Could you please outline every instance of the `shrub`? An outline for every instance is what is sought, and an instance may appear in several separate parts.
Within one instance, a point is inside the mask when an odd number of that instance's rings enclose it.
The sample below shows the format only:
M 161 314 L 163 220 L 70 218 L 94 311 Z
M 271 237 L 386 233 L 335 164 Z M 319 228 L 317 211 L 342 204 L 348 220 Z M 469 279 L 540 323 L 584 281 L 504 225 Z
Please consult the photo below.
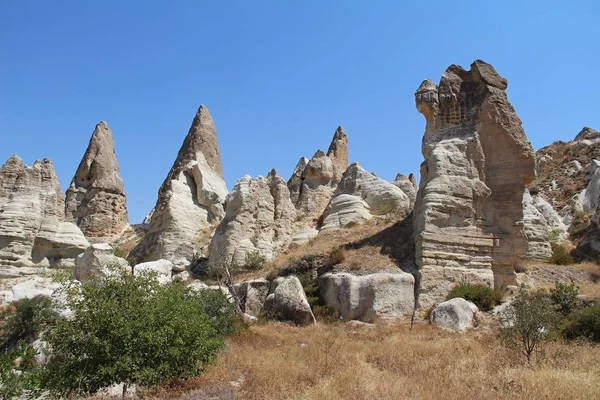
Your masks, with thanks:
M 487 286 L 483 285 L 470 284 L 466 283 L 461 283 L 453 288 L 445 300 L 449 300 L 453 298 L 463 298 L 472 302 L 477 305 L 480 310 L 484 311 L 488 311 L 501 302 L 503 295 L 502 291 L 493 289 Z
M 127 386 L 134 384 L 149 385 L 174 379 L 190 377 L 200 372 L 224 344 L 224 336 L 233 332 L 235 324 L 234 308 L 222 293 L 210 291 L 194 292 L 175 282 L 160 285 L 154 274 L 143 274 L 137 277 L 122 271 L 115 271 L 111 277 L 97 276 L 79 288 L 73 283 L 65 291 L 68 306 L 73 312 L 72 319 L 59 319 L 54 327 L 43 336 L 52 351 L 49 356 L 44 379 L 45 386 L 56 394 L 74 394 L 78 395 L 97 392 L 101 388 L 122 382 Z
M 573 310 L 576 304 L 578 295 L 578 287 L 572 282 L 569 284 L 564 284 L 556 281 L 554 288 L 550 290 L 550 298 L 557 311 L 564 315 L 570 314 Z
M 559 320 L 551 302 L 549 297 L 542 292 L 529 293 L 522 289 L 514 299 L 511 305 L 506 308 L 500 315 L 502 324 L 501 332 L 501 336 L 506 345 L 519 349 L 520 352 L 526 356 L 528 362 L 531 362 L 531 357 L 533 353 L 543 340 L 549 337 L 550 333 L 554 331 Z
M 343 263 L 345 259 L 345 253 L 343 249 L 339 247 L 332 249 L 329 254 L 329 258 L 331 265 L 337 265 Z
M 30 345 L 20 343 L 18 346 L 10 350 L 0 351 L 0 399 L 15 399 L 26 393 L 32 396 L 36 398 L 42 392 L 41 387 L 42 367 L 34 363 L 34 357 L 37 351 Z M 19 362 L 15 363 L 18 358 Z M 28 399 L 33 397 L 27 396 Z
M 262 255 L 259 251 L 252 251 L 247 253 L 246 252 L 245 261 L 245 267 L 250 270 L 259 270 L 263 268 L 266 262 L 266 257 Z
M 584 211 L 580 210 L 575 210 L 571 224 L 569 228 L 569 232 L 572 237 L 578 237 L 582 236 L 590 225 L 590 219 L 588 215 Z
M 579 338 L 585 338 L 596 342 L 600 342 L 600 302 L 596 302 L 593 306 L 585 308 L 581 310 L 573 316 L 572 320 L 567 327 L 565 331 L 566 336 L 570 339 Z
M 565 246 L 557 243 L 551 243 L 552 251 L 552 255 L 549 260 L 550 263 L 557 265 L 569 265 L 574 264 L 574 260 Z
M 559 241 L 560 237 L 560 231 L 556 229 L 555 229 L 551 231 L 548 238 L 548 241 L 552 243 L 556 243 Z
M 0 314 L 2 321 L 0 328 L 0 351 L 5 351 L 14 349 L 22 342 L 29 344 L 36 340 L 41 332 L 45 330 L 55 322 L 57 318 L 57 314 L 53 307 L 52 302 L 49 298 L 40 296 L 30 299 L 25 299 L 13 304 L 13 306 Z

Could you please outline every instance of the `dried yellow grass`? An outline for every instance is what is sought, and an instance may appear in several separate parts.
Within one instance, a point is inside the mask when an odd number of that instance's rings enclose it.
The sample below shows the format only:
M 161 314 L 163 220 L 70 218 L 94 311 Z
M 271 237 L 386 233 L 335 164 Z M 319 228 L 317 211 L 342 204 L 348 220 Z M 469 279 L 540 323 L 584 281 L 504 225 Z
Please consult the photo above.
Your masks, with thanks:
M 388 326 L 327 325 L 321 324 L 305 328 L 294 327 L 281 323 L 271 323 L 252 327 L 229 341 L 228 348 L 203 375 L 179 385 L 155 391 L 149 398 L 193 400 L 208 399 L 246 399 L 250 400 L 287 399 L 507 399 L 600 399 L 600 347 L 585 343 L 573 343 L 553 342 L 545 345 L 532 366 L 526 364 L 523 357 L 504 347 L 493 331 L 473 331 L 462 334 L 452 333 L 427 325 L 416 326 L 412 331 L 405 324 Z

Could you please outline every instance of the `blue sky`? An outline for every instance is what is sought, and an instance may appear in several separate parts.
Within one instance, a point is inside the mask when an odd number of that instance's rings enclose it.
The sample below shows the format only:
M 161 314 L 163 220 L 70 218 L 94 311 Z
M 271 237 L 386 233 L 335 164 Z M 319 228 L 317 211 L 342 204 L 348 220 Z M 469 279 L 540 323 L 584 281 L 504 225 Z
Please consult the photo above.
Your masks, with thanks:
M 140 222 L 156 201 L 157 191 L 172 164 L 200 103 L 209 107 L 217 127 L 226 182 L 230 189 L 242 175 L 264 175 L 274 166 L 286 180 L 300 156 L 310 157 L 319 147 L 325 151 L 338 124 L 344 126 L 350 141 L 350 158 L 389 181 L 398 173 L 418 172 L 422 158 L 420 147 L 425 121 L 414 107 L 414 92 L 425 77 L 437 81 L 450 63 L 467 66 L 478 57 L 492 64 L 509 82 L 508 94 L 535 149 L 559 140 L 571 140 L 585 124 L 600 129 L 599 99 L 600 38 L 600 6 L 594 1 L 410 1 L 264 1 L 260 0 L 194 1 L 31 1 L 3 0 L 0 4 L 0 163 L 16 152 L 29 164 L 46 156 L 54 161 L 63 189 L 67 187 L 84 152 L 96 123 L 105 119 L 113 131 L 132 222 Z

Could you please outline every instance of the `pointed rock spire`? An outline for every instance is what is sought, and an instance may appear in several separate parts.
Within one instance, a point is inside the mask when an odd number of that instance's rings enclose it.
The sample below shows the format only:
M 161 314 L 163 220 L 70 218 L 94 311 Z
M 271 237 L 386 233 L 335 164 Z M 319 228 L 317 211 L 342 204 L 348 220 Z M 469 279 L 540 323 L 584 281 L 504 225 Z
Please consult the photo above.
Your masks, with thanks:
M 327 155 L 333 161 L 334 171 L 334 180 L 340 181 L 343 174 L 348 167 L 348 138 L 342 126 L 338 126 L 328 150 Z
M 126 197 L 116 156 L 112 133 L 106 122 L 100 121 L 95 128 L 86 151 L 67 191 L 65 211 L 66 219 L 79 226 L 89 240 L 93 242 L 110 242 L 123 231 L 128 224 L 128 217 L 126 205 Z

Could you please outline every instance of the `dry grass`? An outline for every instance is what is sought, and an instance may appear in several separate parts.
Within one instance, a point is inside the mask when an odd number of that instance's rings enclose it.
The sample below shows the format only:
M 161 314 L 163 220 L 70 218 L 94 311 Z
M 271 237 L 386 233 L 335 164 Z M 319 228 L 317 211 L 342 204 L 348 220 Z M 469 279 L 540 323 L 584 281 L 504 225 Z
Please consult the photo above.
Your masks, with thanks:
M 411 264 L 414 259 L 414 246 L 412 236 L 412 217 L 410 216 L 402 221 L 392 221 L 385 219 L 375 218 L 363 224 L 343 229 L 323 232 L 304 245 L 292 246 L 278 257 L 267 264 L 263 269 L 236 275 L 236 280 L 250 279 L 269 275 L 273 276 L 296 261 L 307 255 L 328 255 L 333 249 L 340 248 L 344 250 L 345 257 L 344 262 L 335 268 L 357 272 L 370 272 L 391 269 L 397 269 L 397 265 Z
M 202 376 L 177 385 L 147 394 L 147 398 L 196 400 L 205 399 L 399 399 L 403 398 L 420 399 L 516 399 L 595 399 L 600 398 L 600 362 L 600 347 L 585 343 L 568 344 L 556 342 L 546 345 L 533 366 L 528 366 L 522 357 L 502 346 L 495 333 L 488 331 L 473 331 L 463 334 L 452 333 L 427 325 L 417 326 L 412 331 L 405 325 L 384 326 L 328 325 L 322 324 L 300 329 L 279 322 L 252 327 L 230 341 L 227 349 Z

